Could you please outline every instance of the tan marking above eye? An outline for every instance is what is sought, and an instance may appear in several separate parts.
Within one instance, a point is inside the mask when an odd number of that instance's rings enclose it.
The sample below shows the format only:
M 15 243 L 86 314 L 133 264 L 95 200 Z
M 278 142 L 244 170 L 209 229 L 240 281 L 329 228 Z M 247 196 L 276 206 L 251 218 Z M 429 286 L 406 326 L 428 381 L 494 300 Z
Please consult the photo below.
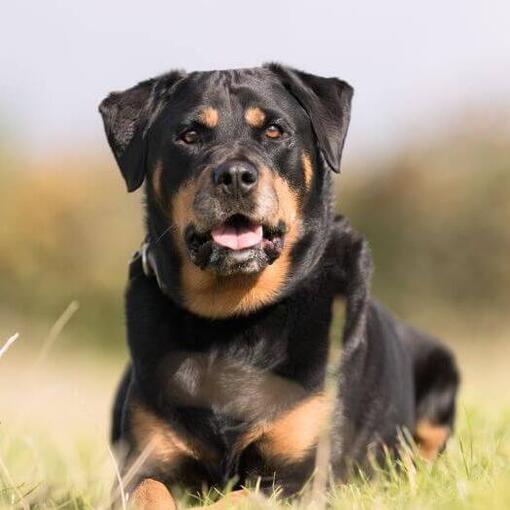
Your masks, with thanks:
M 246 121 L 248 125 L 255 128 L 259 128 L 263 127 L 266 117 L 265 113 L 258 107 L 249 107 L 245 112 L 244 116 Z
M 219 119 L 219 111 L 212 107 L 207 107 L 201 111 L 199 115 L 199 122 L 210 129 L 214 128 L 218 125 Z

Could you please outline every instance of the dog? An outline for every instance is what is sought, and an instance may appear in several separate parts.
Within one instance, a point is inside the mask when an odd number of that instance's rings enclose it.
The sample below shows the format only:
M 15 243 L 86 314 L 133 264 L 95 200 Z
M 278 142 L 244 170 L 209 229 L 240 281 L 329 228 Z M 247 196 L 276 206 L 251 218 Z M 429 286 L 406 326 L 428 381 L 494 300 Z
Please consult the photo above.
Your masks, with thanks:
M 125 448 L 121 471 L 130 503 L 137 508 L 175 508 L 171 489 L 175 484 L 192 492 L 233 483 L 235 489 L 257 484 L 264 491 L 279 487 L 283 495 L 295 495 L 313 475 L 318 446 L 326 429 L 330 470 L 341 483 L 356 469 L 370 470 L 373 459 L 382 459 L 388 451 L 398 454 L 404 431 L 412 436 L 423 456 L 432 460 L 443 449 L 453 429 L 459 376 L 453 356 L 440 342 L 402 323 L 370 297 L 371 259 L 367 241 L 344 217 L 334 215 L 332 177 L 339 169 L 350 117 L 353 88 L 343 80 L 317 76 L 277 64 L 267 64 L 258 68 L 188 73 L 175 70 L 121 92 L 112 93 L 99 104 L 107 138 L 130 193 L 144 184 L 146 240 L 130 264 L 126 301 L 127 336 L 131 360 L 118 389 L 113 410 L 112 442 Z M 334 370 L 334 392 L 326 389 L 333 306 L 337 299 L 345 305 L 341 362 Z

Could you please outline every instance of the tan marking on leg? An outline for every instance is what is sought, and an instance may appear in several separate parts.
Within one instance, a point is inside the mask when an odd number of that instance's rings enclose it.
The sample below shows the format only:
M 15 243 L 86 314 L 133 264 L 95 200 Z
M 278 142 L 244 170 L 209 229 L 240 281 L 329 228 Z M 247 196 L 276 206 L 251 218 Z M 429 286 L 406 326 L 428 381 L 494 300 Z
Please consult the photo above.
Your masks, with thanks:
M 170 425 L 143 406 L 137 403 L 133 405 L 130 417 L 131 430 L 136 444 L 139 451 L 150 449 L 149 458 L 153 461 L 164 464 L 168 464 L 183 456 L 196 456 L 190 445 L 171 428 Z
M 433 424 L 427 420 L 418 422 L 416 429 L 415 436 L 420 454 L 427 460 L 432 460 L 437 457 L 438 454 L 445 445 L 450 433 L 450 428 L 447 426 Z
M 248 125 L 254 128 L 261 128 L 264 124 L 266 116 L 264 112 L 258 107 L 249 107 L 245 112 L 244 116 L 246 121 Z
M 198 460 L 215 461 L 215 455 L 196 440 L 174 430 L 171 425 L 155 414 L 140 403 L 134 403 L 131 409 L 130 418 L 131 430 L 138 452 L 147 452 L 148 464 L 171 467 L 184 457 L 191 457 Z
M 182 256 L 182 269 L 181 280 L 184 299 L 188 309 L 199 315 L 214 318 L 221 318 L 248 313 L 274 301 L 278 296 L 288 277 L 291 264 L 291 250 L 299 236 L 301 226 L 298 197 L 285 180 L 271 172 L 272 176 L 271 181 L 277 200 L 277 208 L 264 220 L 276 226 L 282 220 L 287 226 L 283 250 L 278 259 L 259 273 L 251 275 L 242 275 L 220 276 L 210 271 L 200 269 L 192 263 L 187 254 L 183 239 L 183 227 L 194 220 L 193 209 L 193 199 L 196 193 L 196 183 L 191 182 L 180 190 L 174 200 L 172 216 L 177 227 L 174 233 L 176 241 Z
M 328 424 L 332 408 L 331 404 L 322 394 L 308 399 L 275 420 L 264 434 L 257 446 L 264 456 L 273 459 L 281 459 L 287 461 L 298 461 L 303 459 L 309 452 L 312 447 L 316 446 L 322 431 Z
M 215 108 L 211 107 L 207 107 L 199 113 L 199 122 L 205 126 L 211 129 L 216 127 L 219 121 L 219 112 Z
M 263 456 L 270 460 L 282 462 L 296 462 L 302 460 L 318 442 L 322 432 L 329 424 L 332 412 L 332 404 L 324 395 L 320 394 L 308 398 L 300 402 L 295 406 L 279 415 L 272 422 L 259 424 L 242 437 L 236 446 L 237 450 L 241 451 L 250 444 L 254 443 Z
M 130 495 L 128 503 L 128 508 L 135 510 L 175 510 L 177 507 L 174 499 L 164 484 L 153 479 L 147 478 L 140 483 L 139 483 Z
M 303 152 L 301 158 L 303 169 L 305 186 L 308 191 L 310 190 L 313 177 L 313 168 L 311 160 L 309 155 L 305 152 Z

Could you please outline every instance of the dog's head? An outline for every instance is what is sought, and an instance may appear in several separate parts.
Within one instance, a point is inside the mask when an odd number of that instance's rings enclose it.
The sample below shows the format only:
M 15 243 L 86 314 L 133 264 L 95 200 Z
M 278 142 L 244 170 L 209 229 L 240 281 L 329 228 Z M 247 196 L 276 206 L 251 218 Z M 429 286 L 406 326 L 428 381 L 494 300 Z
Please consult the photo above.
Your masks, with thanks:
M 172 297 L 192 311 L 205 316 L 222 317 L 251 312 L 281 296 L 309 271 L 323 251 L 331 219 L 330 170 L 338 171 L 349 119 L 352 88 L 342 80 L 315 76 L 274 64 L 262 68 L 192 73 L 174 72 L 143 82 L 128 90 L 111 94 L 99 105 L 108 139 L 129 191 L 136 190 L 146 179 L 147 227 L 163 278 Z

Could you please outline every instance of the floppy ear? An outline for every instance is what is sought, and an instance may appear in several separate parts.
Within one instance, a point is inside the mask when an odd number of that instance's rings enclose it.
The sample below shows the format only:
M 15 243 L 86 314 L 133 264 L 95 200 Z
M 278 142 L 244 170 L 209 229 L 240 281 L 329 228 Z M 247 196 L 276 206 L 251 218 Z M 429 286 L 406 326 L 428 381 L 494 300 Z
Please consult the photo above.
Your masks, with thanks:
M 336 78 L 328 78 L 317 76 L 276 64 L 272 63 L 264 65 L 278 76 L 285 87 L 296 99 L 304 109 L 308 115 L 321 152 L 328 165 L 336 172 L 340 171 L 341 156 L 350 119 L 351 104 L 353 89 L 349 84 Z
M 182 72 L 174 71 L 158 78 L 150 79 L 122 92 L 112 92 L 100 103 L 99 108 L 103 121 L 107 138 L 121 172 L 124 178 L 129 192 L 136 190 L 142 185 L 146 174 L 146 160 L 148 132 L 152 121 L 159 110 L 163 98 L 175 82 L 184 76 Z

